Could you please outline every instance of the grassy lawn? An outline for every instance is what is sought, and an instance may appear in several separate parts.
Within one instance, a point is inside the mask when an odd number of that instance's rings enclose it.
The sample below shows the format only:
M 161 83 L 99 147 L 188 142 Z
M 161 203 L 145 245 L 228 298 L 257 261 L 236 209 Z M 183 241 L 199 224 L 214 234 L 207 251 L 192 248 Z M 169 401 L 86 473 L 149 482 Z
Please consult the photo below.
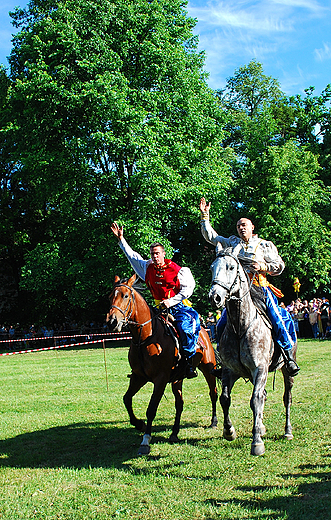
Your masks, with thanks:
M 109 387 L 107 391 L 103 353 L 102 349 L 65 350 L 1 357 L 0 456 L 0 519 L 83 519 L 192 520 L 273 519 L 308 520 L 331 519 L 331 428 L 330 405 L 331 341 L 309 341 L 299 343 L 298 356 L 301 372 L 296 378 L 293 393 L 292 420 L 294 441 L 287 441 L 282 438 L 285 420 L 282 400 L 283 386 L 281 373 L 277 373 L 274 384 L 272 373 L 267 381 L 268 398 L 265 409 L 266 451 L 264 457 L 251 457 L 250 452 L 252 415 L 249 405 L 252 386 L 242 380 L 235 384 L 232 397 L 231 416 L 239 437 L 231 443 L 222 439 L 222 413 L 218 404 L 219 426 L 217 430 L 206 429 L 212 415 L 207 386 L 202 376 L 184 383 L 185 402 L 179 445 L 168 444 L 174 413 L 174 405 L 170 385 L 161 402 L 154 425 L 151 454 L 147 457 L 136 457 L 141 437 L 130 425 L 121 399 L 128 385 L 127 348 L 106 349 Z M 134 404 L 137 415 L 143 419 L 153 385 L 149 384 L 135 396 Z

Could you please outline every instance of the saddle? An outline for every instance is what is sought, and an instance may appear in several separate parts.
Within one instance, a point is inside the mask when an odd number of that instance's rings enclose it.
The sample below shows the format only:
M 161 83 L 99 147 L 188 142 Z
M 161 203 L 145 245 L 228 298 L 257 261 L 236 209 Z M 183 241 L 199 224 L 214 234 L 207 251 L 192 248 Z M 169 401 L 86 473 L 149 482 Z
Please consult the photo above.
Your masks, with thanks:
M 179 331 L 176 325 L 176 320 L 172 314 L 169 313 L 166 315 L 161 314 L 158 318 L 162 320 L 164 326 L 167 333 L 172 336 L 178 349 L 179 353 L 183 350 L 182 344 L 180 336 Z M 198 352 L 202 353 L 207 348 L 202 338 L 199 335 L 195 349 L 196 347 L 196 353 Z

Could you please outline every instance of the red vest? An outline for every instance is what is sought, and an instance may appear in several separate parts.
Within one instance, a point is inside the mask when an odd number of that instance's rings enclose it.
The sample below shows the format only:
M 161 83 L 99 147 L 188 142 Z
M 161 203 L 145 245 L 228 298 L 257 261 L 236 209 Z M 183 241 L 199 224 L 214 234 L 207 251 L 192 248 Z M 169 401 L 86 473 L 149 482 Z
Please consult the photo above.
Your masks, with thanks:
M 180 283 L 177 276 L 181 267 L 169 259 L 165 259 L 165 264 L 161 267 L 157 267 L 152 263 L 149 264 L 146 271 L 145 281 L 154 299 L 160 301 L 171 298 L 173 296 L 179 293 L 180 289 Z

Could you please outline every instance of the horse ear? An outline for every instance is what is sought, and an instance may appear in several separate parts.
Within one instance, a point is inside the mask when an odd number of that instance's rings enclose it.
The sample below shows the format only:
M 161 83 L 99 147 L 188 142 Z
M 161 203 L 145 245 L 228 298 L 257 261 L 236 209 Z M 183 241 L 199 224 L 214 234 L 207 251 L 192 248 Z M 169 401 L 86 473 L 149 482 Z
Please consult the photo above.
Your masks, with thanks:
M 114 280 L 114 284 L 118 283 L 120 281 L 120 277 L 116 275 Z
M 216 257 L 222 250 L 223 252 L 223 247 L 221 242 L 218 242 L 216 245 Z
M 136 274 L 135 274 L 128 280 L 127 285 L 131 287 L 132 287 L 132 286 L 134 283 L 136 279 Z

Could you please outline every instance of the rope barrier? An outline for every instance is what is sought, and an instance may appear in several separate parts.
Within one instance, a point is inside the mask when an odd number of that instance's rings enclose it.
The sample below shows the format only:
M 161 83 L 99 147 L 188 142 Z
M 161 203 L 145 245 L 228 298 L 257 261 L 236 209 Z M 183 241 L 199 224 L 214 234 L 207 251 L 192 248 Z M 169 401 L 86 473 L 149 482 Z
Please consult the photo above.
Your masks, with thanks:
M 105 336 L 113 336 L 124 335 L 128 333 L 126 332 L 117 332 L 113 333 L 92 333 L 94 334 L 89 333 L 73 335 L 54 336 L 56 335 L 51 336 L 35 337 L 15 339 L 0 340 L 0 344 L 3 343 L 10 343 L 19 342 L 32 341 L 47 340 L 55 338 L 58 339 L 63 339 L 81 337 Z
M 50 350 L 58 349 L 62 348 L 75 347 L 85 345 L 89 345 L 104 342 L 104 338 L 100 340 L 90 341 L 77 343 L 73 343 L 68 345 L 55 345 L 50 347 L 46 347 L 34 349 L 25 350 L 17 351 L 13 351 L 5 353 L 1 353 L 0 356 L 8 356 L 18 354 L 30 353 L 35 352 Z M 113 338 L 112 337 L 111 341 L 122 340 L 130 340 L 133 338 L 130 336 L 125 336 L 127 337 Z

